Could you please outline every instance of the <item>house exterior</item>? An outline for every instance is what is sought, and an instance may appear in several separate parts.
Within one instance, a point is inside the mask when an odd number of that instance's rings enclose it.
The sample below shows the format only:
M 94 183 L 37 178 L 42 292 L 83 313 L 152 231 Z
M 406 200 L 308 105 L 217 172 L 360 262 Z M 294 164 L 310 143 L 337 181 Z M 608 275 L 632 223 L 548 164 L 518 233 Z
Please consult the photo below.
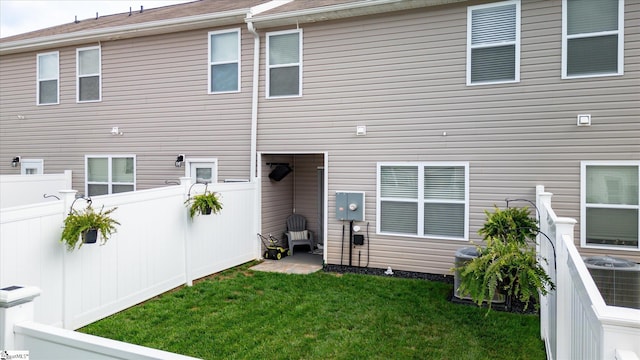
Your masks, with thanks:
M 640 121 L 640 1 L 509 0 L 499 1 L 429 0 L 203 1 L 91 19 L 0 40 L 0 160 L 0 173 L 17 173 L 30 161 L 49 173 L 72 169 L 74 188 L 94 195 L 164 186 L 186 175 L 213 181 L 261 181 L 262 232 L 281 236 L 286 217 L 293 212 L 303 214 L 324 252 L 325 263 L 450 274 L 456 250 L 480 240 L 477 232 L 493 205 L 505 207 L 505 199 L 535 199 L 536 184 L 555 194 L 553 203 L 559 215 L 579 219 L 575 240 L 583 256 L 607 254 L 640 261 L 639 228 Z M 293 172 L 276 181 L 268 176 L 279 166 L 288 166 Z M 356 225 L 364 245 L 349 245 Z M 12 160 L 20 155 L 20 166 L 11 167 Z

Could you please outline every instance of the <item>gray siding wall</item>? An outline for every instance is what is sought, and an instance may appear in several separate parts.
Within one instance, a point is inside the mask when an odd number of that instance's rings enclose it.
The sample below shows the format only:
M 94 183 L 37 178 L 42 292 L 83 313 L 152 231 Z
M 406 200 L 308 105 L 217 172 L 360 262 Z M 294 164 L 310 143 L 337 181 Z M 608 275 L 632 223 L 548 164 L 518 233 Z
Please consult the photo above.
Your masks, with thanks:
M 249 148 L 250 134 L 253 37 L 244 27 L 242 34 L 242 76 L 241 93 L 208 95 L 208 31 L 221 29 L 217 28 L 164 35 L 102 42 L 102 102 L 76 104 L 76 48 L 97 45 L 93 43 L 79 46 L 42 50 L 60 52 L 60 105 L 36 106 L 36 52 L 1 56 L 0 61 L 0 86 L 2 129 L 0 152 L 0 173 L 7 174 L 19 173 L 19 168 L 10 168 L 10 157 L 17 156 L 44 159 L 45 173 L 59 173 L 66 169 L 72 169 L 74 189 L 84 190 L 84 154 L 135 154 L 137 159 L 137 189 L 165 186 L 165 180 L 175 180 L 184 175 L 185 168 L 175 168 L 174 161 L 180 152 L 189 157 L 213 157 L 218 159 L 218 179 L 222 181 L 226 178 L 249 178 Z M 115 126 L 119 126 L 125 135 L 113 137 L 109 131 Z M 238 28 L 241 24 L 222 29 Z M 16 115 L 23 115 L 25 120 L 18 119 Z
M 370 225 L 369 254 L 366 247 L 357 248 L 364 260 L 369 255 L 369 266 L 446 274 L 450 273 L 456 248 L 472 245 L 467 242 L 376 235 L 376 163 L 384 161 L 469 161 L 470 181 L 470 239 L 478 241 L 477 231 L 485 219 L 483 210 L 505 205 L 504 198 L 524 198 L 535 200 L 535 186 L 541 184 L 555 194 L 553 201 L 558 215 L 580 219 L 580 160 L 640 160 L 640 26 L 640 2 L 626 0 L 625 35 L 625 75 L 621 76 L 561 80 L 561 0 L 527 0 L 522 2 L 521 81 L 515 84 L 465 86 L 466 44 L 466 6 L 453 5 L 351 20 L 300 25 L 304 31 L 304 73 L 302 98 L 266 99 L 261 93 L 258 150 L 264 152 L 329 152 L 328 173 L 328 264 L 340 263 L 342 223 L 335 219 L 335 191 L 366 191 L 366 223 Z M 576 127 L 576 115 L 591 113 L 593 126 Z M 605 251 L 610 254 L 640 260 L 638 252 Z M 367 136 L 356 136 L 356 125 L 367 125 Z M 264 92 L 264 67 L 262 63 L 260 89 Z M 603 251 L 581 249 L 585 255 Z M 579 229 L 577 225 L 576 240 L 579 244 Z

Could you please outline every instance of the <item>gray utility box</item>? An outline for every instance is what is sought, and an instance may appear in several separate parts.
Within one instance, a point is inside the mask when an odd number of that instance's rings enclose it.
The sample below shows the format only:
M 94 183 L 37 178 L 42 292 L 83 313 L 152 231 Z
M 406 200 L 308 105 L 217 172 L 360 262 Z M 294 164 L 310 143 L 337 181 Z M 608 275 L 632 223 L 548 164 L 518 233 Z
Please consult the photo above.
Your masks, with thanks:
M 336 194 L 336 217 L 338 220 L 359 221 L 364 221 L 365 207 L 365 192 L 342 192 L 338 191 Z

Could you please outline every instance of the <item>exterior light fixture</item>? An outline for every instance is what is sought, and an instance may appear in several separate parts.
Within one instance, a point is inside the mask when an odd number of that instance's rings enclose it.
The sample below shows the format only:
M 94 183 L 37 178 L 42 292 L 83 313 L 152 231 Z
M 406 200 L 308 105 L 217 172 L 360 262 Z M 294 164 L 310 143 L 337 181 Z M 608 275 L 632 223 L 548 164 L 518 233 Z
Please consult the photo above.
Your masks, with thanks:
M 21 159 L 20 156 L 17 156 L 13 158 L 11 163 L 11 167 L 18 167 L 19 164 Z
M 579 114 L 577 117 L 577 126 L 590 126 L 591 124 L 591 115 L 589 114 Z
M 183 164 L 185 160 L 185 155 L 183 154 L 179 154 L 176 159 L 175 162 L 175 167 L 181 167 Z

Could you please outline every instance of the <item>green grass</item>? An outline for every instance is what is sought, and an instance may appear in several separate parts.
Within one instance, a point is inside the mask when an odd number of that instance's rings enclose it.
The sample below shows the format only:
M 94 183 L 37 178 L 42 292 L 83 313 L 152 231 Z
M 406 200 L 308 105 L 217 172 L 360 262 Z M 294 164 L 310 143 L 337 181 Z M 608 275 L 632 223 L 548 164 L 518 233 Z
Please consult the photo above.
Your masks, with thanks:
M 452 285 L 422 280 L 351 274 L 317 273 L 309 275 L 293 275 L 247 271 L 249 263 L 200 281 L 192 287 L 180 288 L 83 328 L 78 331 L 113 339 L 206 359 L 493 359 L 545 359 L 544 347 L 539 335 L 539 320 L 537 316 L 506 313 L 450 303 L 447 299 L 452 289 Z

